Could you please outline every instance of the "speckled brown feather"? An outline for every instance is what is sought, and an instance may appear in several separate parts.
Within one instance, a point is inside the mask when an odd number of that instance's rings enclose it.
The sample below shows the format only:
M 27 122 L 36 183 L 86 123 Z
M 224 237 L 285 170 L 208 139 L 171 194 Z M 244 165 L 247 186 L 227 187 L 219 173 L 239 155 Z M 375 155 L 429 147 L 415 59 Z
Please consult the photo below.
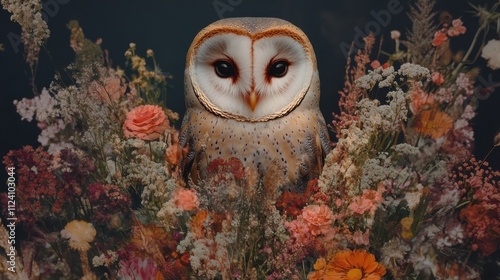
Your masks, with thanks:
M 284 186 L 293 188 L 297 185 L 304 185 L 309 180 L 318 177 L 321 171 L 324 155 L 330 151 L 327 133 L 324 122 L 323 117 L 314 111 L 294 111 L 285 117 L 258 123 L 244 123 L 229 119 L 218 117 L 207 111 L 194 109 L 188 111 L 187 120 L 182 129 L 181 144 L 189 145 L 189 153 L 186 160 L 192 162 L 191 177 L 196 178 L 204 178 L 208 163 L 215 159 L 235 157 L 240 159 L 244 165 L 252 168 L 263 175 L 268 167 L 277 162 L 283 167 L 284 171 L 282 181 Z

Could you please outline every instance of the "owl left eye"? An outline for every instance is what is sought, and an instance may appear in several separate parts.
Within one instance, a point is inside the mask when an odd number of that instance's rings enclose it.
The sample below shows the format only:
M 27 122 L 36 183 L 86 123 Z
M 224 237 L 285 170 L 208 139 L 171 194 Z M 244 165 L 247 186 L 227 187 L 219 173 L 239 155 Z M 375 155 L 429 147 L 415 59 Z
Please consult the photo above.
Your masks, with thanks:
M 213 64 L 215 72 L 219 77 L 224 78 L 234 77 L 237 76 L 237 71 L 234 65 L 230 61 L 222 60 L 218 60 Z
M 280 61 L 273 62 L 270 66 L 268 70 L 268 76 L 279 77 L 277 78 L 285 76 L 287 72 L 289 64 L 289 62 L 285 60 L 278 60 Z

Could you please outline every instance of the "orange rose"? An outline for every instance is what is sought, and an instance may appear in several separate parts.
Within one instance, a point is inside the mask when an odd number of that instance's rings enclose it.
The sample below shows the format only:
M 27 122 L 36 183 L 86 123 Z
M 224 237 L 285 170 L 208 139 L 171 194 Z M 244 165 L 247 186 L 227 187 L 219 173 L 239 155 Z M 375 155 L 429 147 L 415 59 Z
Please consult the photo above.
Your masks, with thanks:
M 309 205 L 303 209 L 301 217 L 310 230 L 311 234 L 316 236 L 323 233 L 329 229 L 333 220 L 333 215 L 331 211 L 327 206 L 323 205 Z
M 141 106 L 137 107 L 127 113 L 125 121 L 123 125 L 123 133 L 126 138 L 138 138 L 144 140 L 157 140 L 168 127 L 169 125 L 168 120 L 162 108 L 155 105 L 143 105 Z

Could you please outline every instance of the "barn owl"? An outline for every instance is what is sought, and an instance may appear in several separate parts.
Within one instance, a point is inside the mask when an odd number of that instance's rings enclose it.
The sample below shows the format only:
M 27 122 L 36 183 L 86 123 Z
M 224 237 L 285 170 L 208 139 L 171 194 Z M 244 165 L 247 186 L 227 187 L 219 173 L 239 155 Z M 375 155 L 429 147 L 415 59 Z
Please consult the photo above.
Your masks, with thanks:
M 232 18 L 220 20 L 211 24 L 199 32 L 192 43 L 187 53 L 185 73 L 185 98 L 187 110 L 182 122 L 180 144 L 188 149 L 184 162 L 186 174 L 190 174 L 195 182 L 206 178 L 208 165 L 213 159 L 237 157 L 246 168 L 254 170 L 263 178 L 269 169 L 279 170 L 273 179 L 279 183 L 279 187 L 301 189 L 309 180 L 319 176 L 325 155 L 330 151 L 330 143 L 324 119 L 319 108 L 320 86 L 315 55 L 311 44 L 306 36 L 299 28 L 284 20 L 273 18 Z

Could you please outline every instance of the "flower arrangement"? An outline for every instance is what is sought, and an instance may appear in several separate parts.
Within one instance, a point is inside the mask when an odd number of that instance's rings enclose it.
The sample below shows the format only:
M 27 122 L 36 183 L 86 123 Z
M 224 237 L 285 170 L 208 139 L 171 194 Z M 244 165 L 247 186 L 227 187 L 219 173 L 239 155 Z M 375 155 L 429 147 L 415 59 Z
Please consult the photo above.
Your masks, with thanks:
M 180 163 L 188 151 L 179 145 L 178 132 L 174 125 L 179 117 L 165 106 L 166 87 L 170 78 L 162 73 L 151 49 L 142 57 L 136 53 L 136 45 L 131 43 L 125 54 L 127 65 L 123 68 L 110 66 L 99 44 L 86 38 L 77 21 L 69 22 L 70 44 L 75 53 L 75 62 L 68 67 L 71 83 L 61 76 L 31 99 L 24 98 L 14 103 L 22 119 L 36 121 L 40 129 L 39 146 L 9 151 L 2 163 L 17 170 L 17 219 L 29 236 L 18 247 L 22 261 L 15 273 L 0 267 L 8 279 L 47 278 L 74 279 L 428 279 L 475 279 L 488 276 L 484 267 L 498 262 L 500 239 L 500 173 L 472 155 L 474 104 L 480 93 L 474 86 L 480 69 L 469 67 L 471 57 L 483 57 L 491 69 L 499 69 L 499 39 L 479 40 L 490 37 L 489 27 L 500 18 L 499 2 L 489 8 L 475 7 L 480 25 L 466 53 L 452 51 L 451 45 L 455 37 L 471 32 L 460 19 L 443 12 L 435 23 L 434 0 L 417 0 L 408 15 L 413 23 L 406 36 L 395 30 L 391 34 L 391 52 L 373 52 L 377 39 L 372 35 L 364 37 L 365 47 L 348 57 L 344 89 L 340 91 L 340 109 L 330 127 L 337 140 L 331 153 L 327 155 L 321 177 L 311 181 L 302 193 L 271 188 L 273 176 L 279 169 L 269 169 L 262 180 L 236 158 L 217 159 L 209 163 L 207 179 L 196 184 L 183 178 Z M 2 5 L 14 15 L 12 19 L 20 23 L 28 44 L 40 46 L 49 33 L 45 25 L 38 24 L 39 1 L 2 1 Z M 8 251 L 7 230 L 1 227 L 0 247 Z M 39 49 L 30 46 L 27 62 L 32 67 Z M 35 16 L 28 18 L 18 16 L 29 12 Z M 491 149 L 500 145 L 498 136 Z

